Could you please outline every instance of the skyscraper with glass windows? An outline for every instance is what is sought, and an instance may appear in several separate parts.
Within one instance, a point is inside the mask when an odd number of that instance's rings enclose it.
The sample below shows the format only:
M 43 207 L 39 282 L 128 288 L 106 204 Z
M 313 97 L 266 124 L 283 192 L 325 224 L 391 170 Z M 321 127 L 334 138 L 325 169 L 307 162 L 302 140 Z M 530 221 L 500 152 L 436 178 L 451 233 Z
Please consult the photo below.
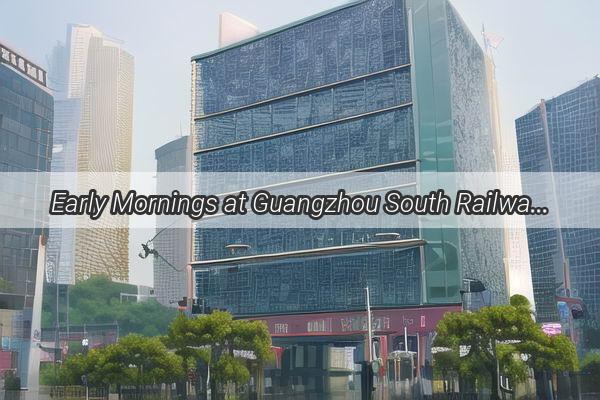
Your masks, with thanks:
M 350 171 L 487 172 L 495 170 L 492 132 L 484 53 L 448 0 L 376 0 L 353 2 L 226 47 L 192 58 L 193 161 L 196 180 L 211 172 L 307 172 L 325 174 Z M 382 229 L 195 229 L 193 243 L 196 297 L 208 307 L 226 309 L 239 316 L 266 320 L 276 345 L 283 349 L 282 386 L 286 376 L 309 391 L 332 393 L 338 382 L 324 371 L 330 371 L 340 349 L 351 349 L 352 360 L 363 360 L 365 285 L 370 288 L 375 330 L 387 352 L 404 348 L 404 325 L 410 337 L 409 350 L 418 351 L 418 368 L 423 367 L 436 323 L 445 311 L 460 309 L 463 278 L 480 279 L 492 293 L 494 303 L 507 301 L 501 229 L 452 229 L 441 227 L 437 229 L 397 229 L 393 240 L 381 242 Z M 245 253 L 231 252 L 232 245 L 245 248 Z M 322 367 L 322 373 L 313 374 L 315 366 Z
M 543 100 L 528 113 L 516 120 L 516 126 L 521 172 L 600 172 L 600 78 L 596 77 L 573 89 L 549 100 Z M 600 265 L 600 229 L 584 229 L 536 228 L 528 230 L 528 237 L 534 292 L 538 320 L 545 322 L 559 320 L 557 302 L 564 298 L 582 298 L 589 313 L 594 319 L 600 317 L 600 277 L 597 270 Z M 554 186 L 549 192 L 561 196 L 560 187 Z
M 56 90 L 57 104 L 55 159 L 52 166 L 53 173 L 68 173 L 60 176 L 71 181 L 62 183 L 65 188 L 75 192 L 80 184 L 85 192 L 92 183 L 107 182 L 109 176 L 114 177 L 111 186 L 123 190 L 129 187 L 128 178 L 122 172 L 130 172 L 131 156 L 134 58 L 123 47 L 121 42 L 104 34 L 93 26 L 81 24 L 68 24 L 66 45 L 57 44 L 49 58 L 50 64 L 49 78 Z M 116 281 L 127 282 L 129 275 L 128 229 L 104 227 L 90 228 L 75 228 L 79 220 L 73 217 L 70 224 L 61 223 L 61 228 L 51 229 L 47 268 L 47 280 L 63 284 L 70 284 L 96 274 L 104 274 Z
M 37 367 L 34 356 L 39 338 L 43 268 L 46 231 L 45 221 L 33 210 L 23 207 L 27 204 L 26 189 L 31 181 L 24 173 L 49 172 L 52 153 L 53 97 L 46 84 L 46 72 L 28 59 L 0 42 L 0 172 L 4 174 L 3 183 L 9 176 L 14 185 L 3 187 L 4 194 L 10 199 L 9 192 L 24 196 L 12 198 L 19 208 L 15 211 L 17 216 L 21 215 L 24 223 L 13 229 L 4 224 L 12 215 L 4 214 L 6 207 L 0 215 L 3 225 L 0 229 L 0 332 L 3 355 L 12 354 L 8 357 L 2 357 L 3 363 L 0 370 L 15 369 L 24 388 L 35 382 L 28 382 L 29 366 Z M 42 196 L 43 187 L 35 182 L 36 196 Z M 38 182 L 42 182 L 44 178 L 38 177 Z M 3 364 L 10 359 L 9 365 Z
M 191 225 L 187 228 L 175 227 L 167 228 L 171 222 L 168 216 L 158 216 L 157 217 L 157 236 L 153 239 L 154 248 L 162 256 L 153 258 L 154 276 L 154 289 L 157 301 L 168 307 L 178 307 L 177 301 L 188 295 L 188 268 L 190 252 L 190 233 Z M 181 191 L 189 192 L 191 184 L 188 174 L 191 170 L 191 136 L 183 136 L 156 149 L 155 156 L 157 163 L 157 193 L 168 193 L 170 189 L 177 188 Z

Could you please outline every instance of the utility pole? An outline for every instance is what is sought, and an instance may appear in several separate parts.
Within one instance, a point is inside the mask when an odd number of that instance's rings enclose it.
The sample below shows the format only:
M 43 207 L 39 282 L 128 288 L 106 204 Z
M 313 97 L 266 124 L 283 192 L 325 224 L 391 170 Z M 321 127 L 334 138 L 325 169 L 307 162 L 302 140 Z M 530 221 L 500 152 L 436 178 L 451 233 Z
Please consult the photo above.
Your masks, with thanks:
M 369 288 L 368 286 L 365 288 L 366 296 L 367 322 L 367 327 L 368 349 L 368 355 L 367 360 L 370 364 L 373 360 L 372 353 L 372 321 L 370 303 L 370 299 Z
M 361 366 L 361 400 L 371 400 L 373 396 L 374 385 L 373 361 L 373 346 L 372 323 L 369 288 L 368 285 L 365 289 L 366 297 L 367 328 L 367 342 L 365 346 L 365 361 L 358 362 Z
M 58 379 L 58 362 L 59 356 L 62 361 L 62 351 L 60 345 L 60 301 L 59 296 L 60 288 L 58 280 L 58 272 L 60 256 L 60 248 L 59 250 L 56 262 L 55 260 L 54 276 L 55 290 L 56 299 L 55 332 L 55 336 L 54 363 L 54 385 L 56 386 Z

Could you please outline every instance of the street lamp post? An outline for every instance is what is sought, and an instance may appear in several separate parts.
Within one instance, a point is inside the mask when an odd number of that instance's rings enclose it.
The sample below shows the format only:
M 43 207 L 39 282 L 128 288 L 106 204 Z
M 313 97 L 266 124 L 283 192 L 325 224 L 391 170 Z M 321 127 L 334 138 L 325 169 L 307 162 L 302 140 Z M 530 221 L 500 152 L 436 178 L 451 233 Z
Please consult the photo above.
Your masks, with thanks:
M 372 352 L 372 321 L 370 303 L 370 299 L 369 288 L 368 285 L 365 289 L 366 297 L 367 322 L 367 329 L 368 351 L 368 355 L 367 360 L 369 364 L 373 361 Z
M 86 376 L 85 374 L 81 376 L 82 383 L 84 384 L 85 388 L 85 399 L 88 400 L 89 400 L 89 390 L 87 374 Z
M 143 397 L 144 392 L 143 373 L 143 362 L 142 355 L 139 353 L 135 353 L 134 357 L 136 361 L 136 366 L 138 370 L 138 391 L 141 396 L 142 399 Z
M 358 362 L 361 366 L 361 398 L 364 400 L 371 400 L 374 388 L 373 385 L 373 346 L 372 323 L 369 288 L 368 285 L 365 289 L 366 299 L 367 329 L 367 342 L 365 346 L 366 360 Z

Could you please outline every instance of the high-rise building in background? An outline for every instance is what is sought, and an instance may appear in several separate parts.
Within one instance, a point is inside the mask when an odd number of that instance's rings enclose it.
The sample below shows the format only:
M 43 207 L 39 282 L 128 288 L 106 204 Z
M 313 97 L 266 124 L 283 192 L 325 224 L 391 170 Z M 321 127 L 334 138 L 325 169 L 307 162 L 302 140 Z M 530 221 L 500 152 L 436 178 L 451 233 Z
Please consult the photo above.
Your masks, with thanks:
M 600 78 L 596 77 L 575 88 L 549 100 L 543 100 L 528 113 L 516 120 L 516 126 L 521 172 L 600 172 Z M 558 322 L 560 318 L 557 306 L 559 302 L 567 303 L 581 297 L 591 317 L 598 319 L 600 315 L 600 229 L 563 229 L 559 228 L 540 228 L 528 229 L 528 237 L 534 293 L 538 320 L 542 322 Z M 560 187 L 556 185 L 548 190 L 551 196 L 565 197 Z
M 18 209 L 29 220 L 26 227 L 16 229 L 0 228 L 0 334 L 2 342 L 0 371 L 11 369 L 16 371 L 21 380 L 21 386 L 30 388 L 37 383 L 35 377 L 28 381 L 29 365 L 33 366 L 33 374 L 37 375 L 39 357 L 36 364 L 37 341 L 40 330 L 41 304 L 46 228 L 44 221 L 32 210 Z M 52 153 L 53 97 L 46 84 L 46 72 L 35 64 L 4 44 L 0 43 L 0 173 L 49 172 Z M 14 186 L 18 189 L 28 187 L 23 176 L 23 184 Z M 25 199 L 15 198 L 15 204 L 26 204 Z M 14 174 L 13 179 L 21 179 L 18 174 Z M 12 216 L 2 215 L 3 220 Z M 2 191 L 11 189 L 3 186 Z M 45 191 L 40 189 L 37 193 L 41 194 Z
M 52 166 L 52 172 L 80 172 L 79 181 L 74 181 L 75 175 L 66 175 L 64 186 L 75 189 L 87 186 L 96 179 L 102 179 L 103 183 L 126 191 L 129 186 L 127 175 L 101 173 L 129 172 L 131 168 L 132 117 L 133 97 L 134 58 L 123 49 L 121 42 L 105 35 L 97 29 L 89 25 L 71 24 L 68 28 L 66 45 L 58 44 L 49 58 L 49 81 L 57 93 L 56 113 L 55 160 Z M 99 227 L 94 229 L 76 228 L 79 219 L 73 217 L 71 228 L 51 229 L 47 267 L 47 279 L 63 284 L 70 284 L 95 274 L 104 274 L 116 281 L 127 282 L 129 277 L 128 228 Z
M 510 174 L 511 179 L 503 179 L 501 189 L 507 193 L 522 193 L 522 187 L 519 174 L 520 170 L 516 137 L 512 129 L 508 130 L 501 123 L 501 113 L 499 108 L 498 89 L 495 70 L 496 68 L 493 57 L 493 48 L 489 41 L 488 35 L 484 30 L 483 35 L 486 57 L 486 72 L 488 87 L 490 113 L 492 124 L 493 139 L 496 164 L 496 170 L 500 173 L 506 173 Z M 534 306 L 534 299 L 531 272 L 527 242 L 527 235 L 524 216 L 513 216 L 505 219 L 504 242 L 504 263 L 508 296 L 517 294 L 525 296 Z
M 155 256 L 153 260 L 154 272 L 154 292 L 157 300 L 162 304 L 169 307 L 178 307 L 177 301 L 188 295 L 188 267 L 190 256 L 190 235 L 191 223 L 189 228 L 181 228 L 179 223 L 177 228 L 168 228 L 172 219 L 158 214 L 156 236 L 153 241 L 154 249 L 158 251 L 161 257 Z M 183 136 L 156 149 L 155 156 L 157 163 L 157 194 L 170 194 L 171 190 L 177 189 L 182 193 L 190 193 L 191 180 L 189 174 L 191 170 L 191 136 Z
M 457 172 L 488 172 L 496 170 L 492 121 L 485 55 L 453 7 L 445 0 L 379 0 L 354 2 L 192 59 L 193 162 L 197 180 L 211 172 L 311 172 L 324 173 L 356 171 Z M 353 361 L 364 360 L 365 286 L 370 287 L 375 335 L 380 336 L 384 359 L 390 351 L 404 349 L 404 326 L 408 332 L 408 349 L 417 352 L 418 373 L 426 364 L 436 323 L 446 311 L 459 309 L 464 280 L 479 280 L 492 294 L 493 304 L 507 301 L 502 229 L 450 229 L 441 226 L 437 229 L 396 229 L 390 241 L 389 229 L 283 229 L 195 229 L 193 247 L 196 297 L 208 307 L 226 309 L 238 316 L 265 320 L 283 357 L 282 372 L 268 371 L 275 392 L 285 376 L 310 393 L 348 390 L 346 373 L 351 375 Z M 242 250 L 231 253 L 232 245 Z
M 53 178 L 54 182 L 69 191 L 76 192 L 77 150 L 77 140 L 81 107 L 80 99 L 60 98 L 60 92 L 56 91 L 55 108 L 53 155 L 51 166 L 52 171 L 56 173 Z M 50 226 L 46 257 L 46 281 L 66 285 L 74 283 L 74 244 L 75 226 L 73 217 L 61 217 L 64 224 L 60 227 L 53 227 L 52 218 L 50 218 Z M 71 224 L 64 223 L 67 218 Z M 49 80 L 51 86 L 53 81 Z M 62 175 L 61 173 L 71 173 Z

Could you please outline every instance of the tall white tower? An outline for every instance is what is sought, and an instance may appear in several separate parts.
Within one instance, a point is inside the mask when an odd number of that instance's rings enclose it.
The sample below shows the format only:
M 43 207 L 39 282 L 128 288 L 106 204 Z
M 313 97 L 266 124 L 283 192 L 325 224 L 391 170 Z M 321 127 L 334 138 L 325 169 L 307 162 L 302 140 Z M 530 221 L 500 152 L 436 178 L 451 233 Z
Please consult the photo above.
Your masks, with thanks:
M 503 39 L 489 33 L 482 31 L 486 56 L 486 74 L 489 97 L 489 101 L 496 166 L 496 170 L 501 174 L 506 173 L 512 179 L 503 179 L 503 189 L 510 193 L 516 194 L 522 191 L 516 135 L 514 130 L 505 130 L 501 123 L 498 93 L 492 49 L 497 47 Z M 510 296 L 517 294 L 525 296 L 533 307 L 535 306 L 527 236 L 524 216 L 514 217 L 511 221 L 517 220 L 516 225 L 505 219 L 504 240 L 504 261 L 507 291 Z
M 122 48 L 122 42 L 107 36 L 93 26 L 80 24 L 69 24 L 67 35 L 67 44 L 56 46 L 51 57 L 50 81 L 61 93 L 60 100 L 56 102 L 57 116 L 55 123 L 57 130 L 52 168 L 53 172 L 78 172 L 78 182 L 64 182 L 67 187 L 86 191 L 92 182 L 98 187 L 100 183 L 116 189 L 129 190 L 128 175 L 115 173 L 130 172 L 131 164 L 134 64 L 134 57 Z M 108 275 L 112 280 L 127 282 L 129 277 L 128 228 L 95 227 L 91 229 L 81 228 L 83 220 L 74 218 L 73 229 L 52 229 L 49 241 L 47 271 L 48 279 L 63 284 L 69 284 L 96 274 Z M 127 220 L 125 216 L 123 221 L 118 221 L 120 226 L 127 226 Z

